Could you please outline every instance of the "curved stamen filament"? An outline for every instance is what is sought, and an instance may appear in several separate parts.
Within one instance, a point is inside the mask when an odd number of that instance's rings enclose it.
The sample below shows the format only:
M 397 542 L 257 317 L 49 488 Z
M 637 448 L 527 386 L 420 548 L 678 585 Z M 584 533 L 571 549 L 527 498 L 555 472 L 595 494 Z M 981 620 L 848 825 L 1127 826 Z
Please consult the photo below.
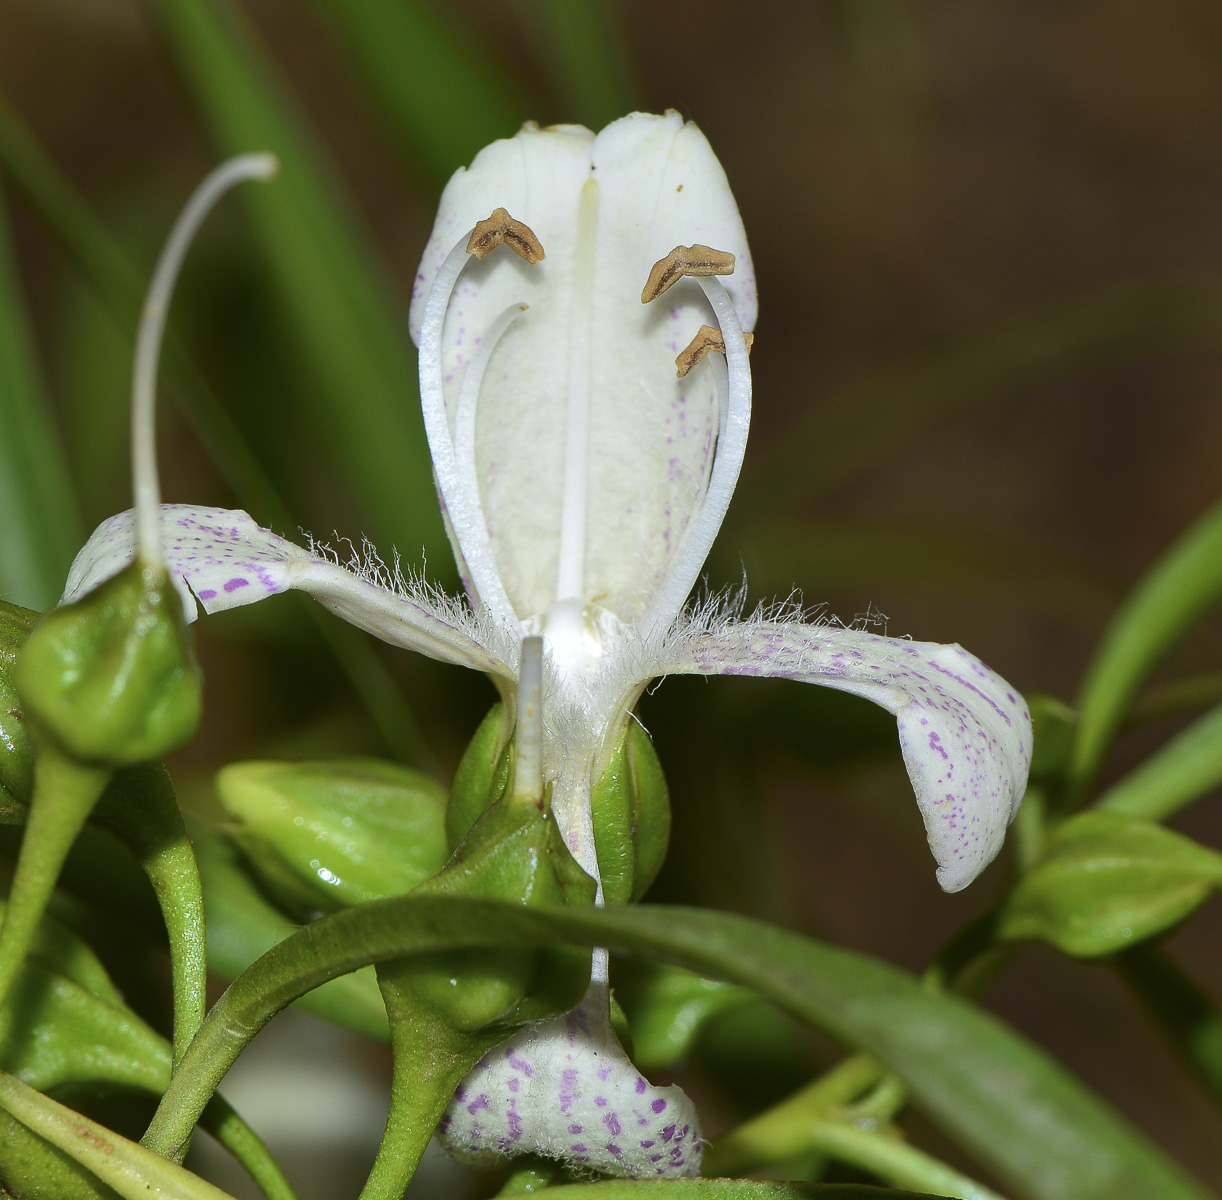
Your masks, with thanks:
M 483 566 L 495 562 L 480 493 L 475 454 L 475 434 L 478 399 L 485 374 L 493 353 L 501 339 L 511 326 L 530 307 L 524 303 L 517 303 L 504 310 L 485 331 L 464 375 L 456 411 L 454 437 L 455 459 L 458 477 L 467 494 L 468 503 L 475 517 L 470 534 L 479 545 L 474 559 Z M 463 545 L 464 559 L 474 587 L 482 597 L 486 589 L 493 590 L 493 581 L 477 575 Z
M 750 422 L 751 404 L 751 380 L 747 344 L 734 303 L 724 285 L 716 277 L 696 277 L 717 317 L 725 347 L 725 366 L 713 361 L 712 369 L 718 373 L 720 420 L 715 456 L 703 502 L 691 519 L 665 577 L 640 625 L 647 636 L 664 632 L 678 614 L 697 579 L 723 521 L 741 469 Z
M 264 153 L 238 156 L 219 166 L 200 184 L 180 214 L 161 253 L 143 307 L 135 350 L 131 420 L 131 449 L 138 560 L 145 566 L 159 569 L 164 565 L 160 529 L 160 492 L 156 458 L 155 408 L 157 366 L 171 295 L 187 251 L 202 222 L 219 199 L 237 183 L 250 179 L 270 180 L 280 167 L 276 156 Z
M 479 496 L 478 483 L 474 470 L 474 428 L 475 400 L 493 348 L 522 308 L 515 305 L 496 320 L 469 364 L 462 393 L 466 395 L 468 379 L 473 390 L 468 401 L 471 449 L 466 464 L 459 458 L 445 405 L 442 336 L 450 299 L 468 259 L 470 231 L 461 238 L 445 259 L 430 290 L 421 327 L 419 347 L 420 385 L 422 409 L 436 480 L 462 557 L 479 600 L 504 624 L 513 629 L 520 625 L 496 567 Z M 459 417 L 463 421 L 463 400 L 460 394 Z M 460 424 L 459 443 L 467 436 Z

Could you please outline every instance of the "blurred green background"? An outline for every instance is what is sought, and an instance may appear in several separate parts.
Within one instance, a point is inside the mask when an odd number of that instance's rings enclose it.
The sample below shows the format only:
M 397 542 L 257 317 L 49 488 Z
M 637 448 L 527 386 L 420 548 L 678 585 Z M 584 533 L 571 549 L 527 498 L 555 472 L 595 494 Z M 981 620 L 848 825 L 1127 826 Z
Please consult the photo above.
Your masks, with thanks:
M 230 200 L 207 226 L 179 288 L 161 419 L 165 498 L 242 507 L 281 532 L 372 538 L 452 586 L 418 415 L 405 305 L 441 184 L 481 146 L 531 118 L 599 125 L 630 109 L 676 107 L 701 125 L 724 163 L 747 224 L 761 285 L 755 420 L 742 484 L 708 573 L 714 588 L 747 580 L 752 601 L 798 590 L 844 620 L 882 612 L 889 633 L 964 644 L 1025 690 L 1072 697 L 1093 642 L 1126 586 L 1222 489 L 1222 11 L 1194 0 L 911 4 L 901 0 L 597 2 L 593 0 L 8 0 L 0 9 L 0 168 L 7 225 L 0 254 L 0 595 L 45 608 L 88 529 L 128 503 L 126 410 L 133 311 L 161 240 L 190 188 L 224 153 L 273 148 L 286 162 L 281 181 Z M 999 867 L 962 895 L 940 894 L 887 716 L 856 700 L 777 682 L 674 680 L 644 700 L 641 714 L 667 768 L 677 810 L 671 860 L 652 897 L 745 911 L 918 968 L 995 892 Z M 493 694 L 484 681 L 373 644 L 293 596 L 197 626 L 208 695 L 205 732 L 171 767 L 184 795 L 205 806 L 212 770 L 238 757 L 368 752 L 399 758 L 447 777 Z M 1112 974 L 1033 948 L 1024 950 L 987 1002 L 1062 1058 L 1209 1184 L 1222 1187 L 1217 1113 L 1180 1072 Z M 1202 982 L 1222 995 L 1222 905 L 1215 899 L 1171 945 Z M 741 1095 L 704 1098 L 714 1128 L 795 1081 L 748 1065 Z M 1181 649 L 1166 676 L 1222 668 L 1217 623 Z M 1176 822 L 1204 841 L 1222 844 L 1217 801 L 1205 801 Z M 1174 726 L 1163 722 L 1121 741 L 1113 770 L 1135 760 Z M 385 1066 L 377 1051 L 353 1050 L 375 1082 Z M 914 1136 L 956 1157 L 917 1117 Z

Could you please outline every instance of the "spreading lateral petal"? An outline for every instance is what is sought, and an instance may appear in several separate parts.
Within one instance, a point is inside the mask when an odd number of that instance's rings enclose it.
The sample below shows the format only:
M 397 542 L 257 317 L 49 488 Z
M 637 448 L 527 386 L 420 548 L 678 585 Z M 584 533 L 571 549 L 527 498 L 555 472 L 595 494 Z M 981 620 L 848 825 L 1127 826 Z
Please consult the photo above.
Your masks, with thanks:
M 897 717 L 901 748 L 938 868 L 938 881 L 948 893 L 964 889 L 996 855 L 1024 794 L 1032 747 L 1032 724 L 1023 696 L 961 646 L 908 641 L 835 627 L 780 620 L 753 620 L 715 629 L 699 628 L 681 632 L 664 647 L 656 673 L 781 677 L 847 691 L 877 703 Z
M 305 591 L 343 619 L 393 645 L 415 650 L 438 660 L 491 672 L 512 679 L 514 672 L 479 634 L 473 619 L 458 606 L 426 595 L 405 594 L 368 580 L 259 526 L 245 511 L 169 504 L 161 506 L 162 533 L 168 570 L 184 604 L 186 621 L 197 619 L 196 600 L 207 614 L 248 604 L 291 589 Z M 73 562 L 61 604 L 74 601 L 126 567 L 135 557 L 134 517 L 131 509 L 108 519 L 99 526 Z

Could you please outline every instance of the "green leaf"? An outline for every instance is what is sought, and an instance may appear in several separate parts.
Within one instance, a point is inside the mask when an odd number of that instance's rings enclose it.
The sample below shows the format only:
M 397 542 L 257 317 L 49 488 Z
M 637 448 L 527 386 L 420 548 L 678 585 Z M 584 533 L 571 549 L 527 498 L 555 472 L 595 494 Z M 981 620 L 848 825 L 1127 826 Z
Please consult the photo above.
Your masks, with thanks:
M 998 918 L 998 936 L 1008 940 L 1041 939 L 1076 957 L 1093 957 L 1113 953 L 1171 927 L 1197 908 L 1222 882 L 1222 856 L 1163 826 L 1115 813 L 1087 812 L 1072 819 L 1059 830 L 1043 860 L 1012 890 Z
M 238 824 L 231 834 L 263 882 L 288 909 L 332 911 L 346 905 L 406 892 L 441 870 L 449 856 L 445 831 L 446 790 L 429 775 L 374 758 L 333 762 L 251 762 L 228 765 L 217 775 L 216 787 L 223 807 Z
M 1208 1194 L 1050 1057 L 994 1018 L 961 999 L 928 991 L 914 977 L 884 963 L 734 915 L 668 907 L 538 910 L 488 902 L 411 896 L 370 903 L 327 917 L 279 945 L 234 983 L 213 1008 L 165 1096 L 148 1134 L 148 1145 L 171 1148 L 187 1136 L 200 1108 L 241 1050 L 274 1013 L 321 983 L 371 962 L 443 949 L 487 944 L 537 946 L 563 941 L 633 951 L 746 986 L 846 1044 L 861 1048 L 905 1081 L 916 1103 L 1005 1185 L 1031 1200 L 1114 1200 L 1118 1196 L 1148 1196 L 1166 1200 L 1202 1200 Z
M 1115 968 L 1144 1006 L 1191 1071 L 1217 1103 L 1222 1103 L 1222 1014 L 1213 1000 L 1183 970 L 1171 956 L 1156 945 L 1137 946 L 1114 959 Z
M 19 604 L 44 610 L 57 600 L 80 537 L 79 516 L 61 444 L 52 422 L 37 365 L 9 244 L 4 206 L 0 195 L 0 515 L 0 595 Z
M 458 14 L 441 5 L 420 0 L 314 0 L 314 4 L 336 31 L 353 62 L 355 82 L 370 95 L 408 162 L 419 164 L 429 184 L 438 191 L 458 167 L 468 164 L 478 151 L 495 139 L 510 136 L 532 113 L 532 106 L 499 62 L 485 48 L 477 30 L 460 26 Z
M 12 1076 L 0 1073 L 0 1108 L 110 1186 L 125 1200 L 146 1200 L 151 1193 L 168 1200 L 233 1200 L 227 1194 L 179 1166 L 42 1095 Z
M 1185 532 L 1143 577 L 1114 618 L 1103 637 L 1084 678 L 1079 697 L 1079 724 L 1071 764 L 1071 787 L 1078 796 L 1089 787 L 1140 686 L 1169 650 L 1222 599 L 1222 505 L 1217 505 Z
M 1097 809 L 1155 821 L 1164 820 L 1192 801 L 1222 783 L 1222 705 L 1197 720 L 1109 789 L 1096 804 Z
M 848 385 L 778 436 L 762 454 L 749 456 L 738 500 L 741 510 L 791 511 L 818 499 L 962 411 L 1072 373 L 1185 348 L 1216 348 L 1222 344 L 1222 280 L 1207 275 L 1137 281 L 1055 299 L 941 338 Z
M 324 154 L 300 116 L 276 68 L 238 8 L 224 0 L 144 0 L 214 145 L 224 154 L 271 150 L 283 166 L 275 184 L 244 195 L 265 260 L 285 299 L 301 356 L 318 384 L 307 391 L 321 435 L 343 469 L 345 483 L 359 499 L 374 538 L 397 544 L 414 556 L 422 545 L 431 561 L 449 561 L 433 485 L 412 360 L 406 348 L 406 320 Z
M 749 990 L 702 977 L 690 971 L 658 963 L 646 963 L 633 970 L 627 984 L 617 983 L 615 994 L 623 1006 L 630 1025 L 634 1050 L 632 1058 L 645 1072 L 667 1070 L 688 1056 L 702 1030 L 709 1021 L 728 1010 L 759 1001 Z

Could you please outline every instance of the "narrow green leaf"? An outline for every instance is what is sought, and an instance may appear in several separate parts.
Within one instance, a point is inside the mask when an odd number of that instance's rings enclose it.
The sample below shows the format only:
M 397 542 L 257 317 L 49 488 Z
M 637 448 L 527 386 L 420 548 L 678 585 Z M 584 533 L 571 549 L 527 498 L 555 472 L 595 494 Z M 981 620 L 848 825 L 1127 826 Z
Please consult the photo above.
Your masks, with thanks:
M 1216 348 L 1222 344 L 1222 280 L 1207 275 L 1146 280 L 1113 286 L 1047 302 L 944 337 L 847 386 L 779 436 L 762 454 L 748 455 L 739 504 L 760 511 L 790 511 L 830 492 L 914 439 L 974 405 L 1011 395 L 1071 373 L 1187 348 Z
M 62 449 L 50 415 L 35 356 L 10 246 L 3 199 L 0 195 L 0 515 L 0 597 L 41 611 L 55 603 L 79 540 L 79 516 Z
M 1113 965 L 1142 1003 L 1189 1068 L 1217 1103 L 1222 1104 L 1222 1013 L 1215 1002 L 1183 970 L 1167 952 L 1156 946 L 1139 946 L 1116 957 Z
M 531 105 L 501 63 L 488 52 L 480 30 L 460 26 L 458 14 L 427 0 L 314 0 L 314 5 L 335 29 L 353 62 L 356 82 L 371 96 L 408 162 L 418 163 L 431 187 L 439 190 L 457 168 L 470 162 L 478 151 L 495 139 L 512 135 L 523 121 L 534 114 Z
M 641 90 L 627 45 L 621 31 L 615 7 L 606 0 L 529 0 L 520 7 L 533 42 L 538 48 L 562 110 L 553 118 L 562 123 L 580 123 L 597 130 L 615 119 L 642 107 Z
M 1043 860 L 1021 880 L 1007 898 L 998 918 L 997 936 L 1007 940 L 1041 939 L 1076 957 L 1095 957 L 1121 950 L 1174 925 L 1202 904 L 1222 882 L 1222 856 L 1160 825 L 1112 812 L 1090 811 L 1073 818 L 1060 828 Z
M 1222 783 L 1222 705 L 1200 718 L 1109 789 L 1096 804 L 1097 809 L 1155 821 L 1164 820 L 1189 803 Z
M 730 914 L 666 907 L 538 911 L 480 901 L 408 897 L 373 902 L 321 919 L 275 948 L 235 982 L 213 1008 L 165 1096 L 148 1134 L 148 1143 L 171 1151 L 187 1137 L 198 1113 L 240 1051 L 273 1014 L 317 985 L 371 962 L 466 945 L 549 945 L 558 940 L 637 952 L 735 983 L 741 983 L 845 1043 L 866 1051 L 907 1084 L 915 1102 L 1005 1184 L 1031 1200 L 1114 1200 L 1118 1196 L 1148 1196 L 1166 1200 L 1200 1200 L 1209 1195 L 1048 1055 L 967 1001 L 929 991 L 910 975 L 879 961 Z
M 276 183 L 244 194 L 267 263 L 283 294 L 301 354 L 318 380 L 307 396 L 317 405 L 316 421 L 365 513 L 372 535 L 415 556 L 422 546 L 438 564 L 449 560 L 433 485 L 411 355 L 407 352 L 406 311 L 393 298 L 386 273 L 369 247 L 323 153 L 297 111 L 276 68 L 239 10 L 225 0 L 144 0 L 213 142 L 223 154 L 271 150 L 283 166 Z
M 1078 701 L 1079 723 L 1071 764 L 1071 792 L 1078 797 L 1089 787 L 1140 686 L 1165 655 L 1190 628 L 1222 600 L 1222 505 L 1217 505 L 1187 530 L 1141 579 L 1107 629 L 1083 680 Z
M 152 1194 L 167 1200 L 233 1200 L 226 1193 L 162 1157 L 122 1137 L 34 1090 L 12 1076 L 0 1073 L 0 1107 L 26 1127 L 83 1166 L 127 1200 L 146 1200 Z

